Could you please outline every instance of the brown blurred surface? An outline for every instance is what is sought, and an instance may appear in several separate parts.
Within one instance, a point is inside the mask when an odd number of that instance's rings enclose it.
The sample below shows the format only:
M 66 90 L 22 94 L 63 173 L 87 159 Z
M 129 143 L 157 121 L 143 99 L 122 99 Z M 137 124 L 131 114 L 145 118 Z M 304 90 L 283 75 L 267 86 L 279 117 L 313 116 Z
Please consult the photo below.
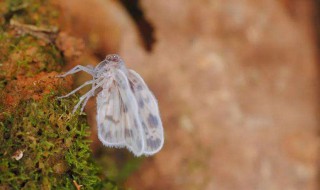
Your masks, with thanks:
M 133 69 L 142 75 L 158 99 L 165 129 L 165 145 L 158 155 L 147 158 L 140 169 L 128 179 L 127 186 L 136 189 L 290 189 L 319 189 L 319 168 L 318 161 L 319 139 L 318 135 L 319 125 L 319 108 L 317 51 L 313 19 L 315 9 L 313 1 L 263 1 L 247 0 L 243 1 L 201 0 L 174 0 L 170 1 L 156 0 L 140 0 L 140 5 L 145 17 L 153 27 L 155 39 L 151 52 L 144 49 L 139 31 L 130 15 L 117 1 L 106 0 L 61 1 L 67 28 L 72 32 L 85 40 L 90 51 L 103 58 L 102 54 L 118 53 L 124 58 L 128 67 Z M 94 105 L 88 105 L 92 108 L 86 110 L 94 110 Z M 94 111 L 90 115 L 94 118 Z

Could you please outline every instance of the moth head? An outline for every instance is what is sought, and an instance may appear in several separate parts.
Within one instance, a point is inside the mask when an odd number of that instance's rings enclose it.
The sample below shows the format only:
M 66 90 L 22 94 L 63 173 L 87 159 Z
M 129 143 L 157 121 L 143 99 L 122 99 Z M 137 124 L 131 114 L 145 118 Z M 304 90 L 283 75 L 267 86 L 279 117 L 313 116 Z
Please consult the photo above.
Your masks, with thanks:
M 112 55 L 107 55 L 105 59 L 106 65 L 108 67 L 113 67 L 119 69 L 123 69 L 125 68 L 124 63 L 124 62 L 120 56 L 116 54 L 110 54 Z
M 115 54 L 109 54 L 111 55 L 107 55 L 105 59 L 107 62 L 112 63 L 118 63 L 123 62 L 123 61 L 119 55 Z
M 97 77 L 98 77 L 103 73 L 110 70 L 110 69 L 114 68 L 123 70 L 125 68 L 124 63 L 124 62 L 120 56 L 116 54 L 111 54 L 106 56 L 105 60 L 104 60 L 97 65 L 95 69 L 97 74 L 96 78 Z

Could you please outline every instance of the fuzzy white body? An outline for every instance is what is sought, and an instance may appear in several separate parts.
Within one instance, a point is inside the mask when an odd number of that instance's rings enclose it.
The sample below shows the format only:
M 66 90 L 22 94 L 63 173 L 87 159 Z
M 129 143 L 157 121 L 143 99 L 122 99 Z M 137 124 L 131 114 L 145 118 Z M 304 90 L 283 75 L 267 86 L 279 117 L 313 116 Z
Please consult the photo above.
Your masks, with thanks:
M 110 147 L 126 147 L 137 156 L 144 155 L 151 155 L 156 153 L 162 148 L 164 141 L 163 129 L 157 102 L 155 98 L 139 74 L 132 70 L 128 70 L 125 66 L 121 58 L 117 55 L 108 55 L 106 59 L 99 64 L 94 68 L 90 66 L 85 67 L 81 66 L 77 66 L 60 77 L 64 77 L 79 71 L 85 71 L 93 76 L 93 80 L 87 82 L 70 93 L 60 98 L 67 97 L 74 93 L 85 85 L 92 84 L 92 89 L 80 98 L 79 103 L 75 106 L 74 111 L 82 104 L 81 112 L 89 98 L 97 94 L 97 115 L 98 137 L 103 144 Z

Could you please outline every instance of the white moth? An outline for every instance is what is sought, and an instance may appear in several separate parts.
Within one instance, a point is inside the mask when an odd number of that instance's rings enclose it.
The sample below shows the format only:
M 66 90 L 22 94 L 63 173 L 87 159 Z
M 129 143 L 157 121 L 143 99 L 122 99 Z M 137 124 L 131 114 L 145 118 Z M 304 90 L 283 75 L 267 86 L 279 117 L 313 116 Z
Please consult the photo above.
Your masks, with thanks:
M 148 155 L 152 155 L 156 153 L 162 148 L 164 141 L 163 129 L 157 102 L 151 91 L 150 91 L 142 78 L 134 71 L 126 68 L 123 60 L 117 55 L 113 54 L 108 56 L 95 67 L 78 65 L 64 74 L 57 77 L 65 77 L 68 75 L 76 73 L 80 71 L 84 71 L 92 75 L 93 79 L 86 82 L 68 94 L 58 98 L 64 98 L 73 94 L 85 86 L 91 84 L 92 88 L 87 93 L 80 97 L 79 101 L 72 111 L 75 112 L 82 102 L 81 113 L 89 98 L 97 94 L 97 116 L 98 136 L 100 140 L 105 146 L 112 147 L 127 147 L 135 156 Z

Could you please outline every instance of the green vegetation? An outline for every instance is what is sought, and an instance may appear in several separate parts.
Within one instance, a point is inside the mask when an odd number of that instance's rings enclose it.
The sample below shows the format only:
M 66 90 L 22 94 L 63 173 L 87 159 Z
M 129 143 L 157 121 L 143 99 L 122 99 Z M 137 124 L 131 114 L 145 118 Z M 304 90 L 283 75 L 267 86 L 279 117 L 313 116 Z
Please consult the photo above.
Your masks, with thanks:
M 84 116 L 71 114 L 70 109 L 78 98 L 74 98 L 58 101 L 54 98 L 58 95 L 52 92 L 44 96 L 41 100 L 36 102 L 32 100 L 20 103 L 16 112 L 9 114 L 5 114 L 4 118 L 0 125 L 0 184 L 4 187 L 10 187 L 14 189 L 75 189 L 73 180 L 82 185 L 87 189 L 101 189 L 103 185 L 114 186 L 106 181 L 102 182 L 98 176 L 100 168 L 92 161 L 87 137 L 88 135 L 88 127 Z M 23 151 L 23 157 L 19 160 L 14 160 L 13 155 L 18 151 Z
M 106 178 L 99 166 L 92 158 L 88 137 L 89 129 L 85 115 L 72 114 L 70 113 L 79 98 L 75 96 L 58 101 L 56 97 L 66 93 L 70 88 L 72 82 L 70 78 L 64 79 L 58 79 L 54 77 L 65 62 L 60 51 L 50 39 L 51 34 L 46 31 L 44 36 L 41 30 L 34 33 L 26 32 L 21 28 L 13 27 L 12 20 L 30 26 L 49 28 L 53 26 L 58 26 L 58 12 L 54 5 L 46 0 L 9 0 L 0 2 L 0 56 L 0 165 L 0 189 L 76 189 L 74 182 L 84 187 L 80 189 L 118 189 L 115 183 Z M 103 168 L 103 171 L 108 171 L 108 168 Z M 48 34 L 48 40 L 44 39 Z

